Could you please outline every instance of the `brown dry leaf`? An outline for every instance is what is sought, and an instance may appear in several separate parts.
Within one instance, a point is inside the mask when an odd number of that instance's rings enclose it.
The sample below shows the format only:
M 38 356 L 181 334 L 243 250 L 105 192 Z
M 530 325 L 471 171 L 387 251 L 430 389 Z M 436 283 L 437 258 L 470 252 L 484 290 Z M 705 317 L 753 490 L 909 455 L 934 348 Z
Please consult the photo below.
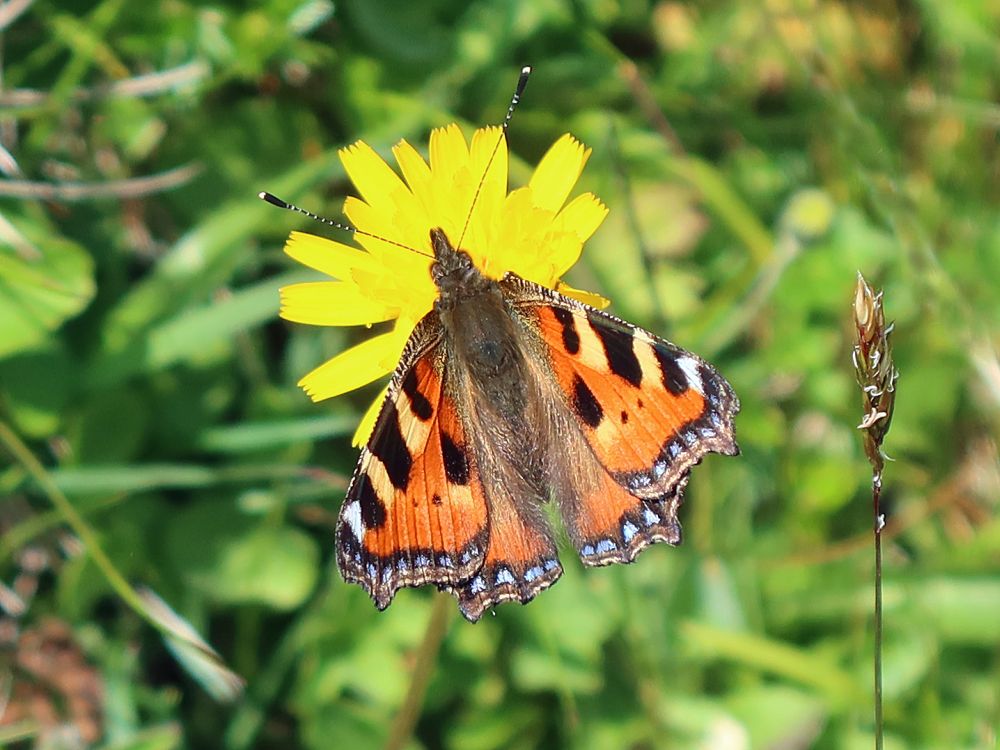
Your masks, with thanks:
M 0 716 L 0 726 L 11 726 L 24 722 L 33 722 L 42 736 L 57 732 L 65 737 L 68 728 L 79 738 L 82 747 L 98 741 L 102 734 L 104 687 L 99 672 L 91 665 L 75 640 L 68 625 L 59 620 L 47 619 L 37 626 L 23 631 L 10 658 L 12 683 L 8 700 Z

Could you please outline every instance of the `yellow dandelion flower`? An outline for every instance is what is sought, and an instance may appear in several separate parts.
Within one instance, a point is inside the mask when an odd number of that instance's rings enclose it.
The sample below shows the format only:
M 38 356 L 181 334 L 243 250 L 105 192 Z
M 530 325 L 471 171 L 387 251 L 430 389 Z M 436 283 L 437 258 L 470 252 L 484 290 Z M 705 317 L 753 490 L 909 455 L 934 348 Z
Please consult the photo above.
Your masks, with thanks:
M 399 175 L 362 141 L 342 150 L 339 155 L 360 196 L 346 198 L 344 213 L 359 232 L 354 236 L 361 249 L 305 233 L 293 232 L 284 249 L 292 258 L 331 277 L 330 281 L 294 284 L 281 289 L 281 316 L 288 320 L 315 325 L 350 326 L 395 321 L 393 328 L 345 351 L 305 375 L 298 383 L 315 402 L 359 388 L 392 372 L 414 327 L 432 308 L 438 292 L 429 274 L 433 256 L 428 232 L 438 226 L 457 242 L 465 231 L 461 246 L 484 274 L 500 280 L 508 271 L 601 308 L 608 303 L 601 297 L 563 285 L 559 279 L 580 257 L 583 243 L 598 229 L 608 209 L 590 192 L 567 201 L 591 152 L 567 133 L 542 157 L 527 186 L 507 192 L 508 154 L 500 127 L 477 129 L 469 145 L 456 124 L 431 132 L 428 162 L 405 140 L 392 149 L 400 170 Z M 356 446 L 368 438 L 382 399 L 381 394 L 369 409 L 353 438 Z

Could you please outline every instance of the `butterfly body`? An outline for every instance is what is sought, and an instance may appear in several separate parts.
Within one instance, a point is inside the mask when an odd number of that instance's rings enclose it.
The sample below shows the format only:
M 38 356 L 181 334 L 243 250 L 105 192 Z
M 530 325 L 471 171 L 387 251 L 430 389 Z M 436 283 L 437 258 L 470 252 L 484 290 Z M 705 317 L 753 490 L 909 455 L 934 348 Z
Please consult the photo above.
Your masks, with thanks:
M 436 260 L 430 271 L 440 294 L 435 306 L 439 321 L 446 362 L 454 362 L 454 375 L 469 392 L 466 407 L 493 411 L 501 422 L 496 426 L 512 435 L 523 435 L 527 424 L 524 419 L 530 385 L 527 366 L 511 312 L 505 305 L 499 284 L 477 271 L 468 254 L 455 250 L 440 229 L 431 232 Z
M 737 453 L 731 422 L 740 405 L 727 381 L 699 358 L 620 320 L 510 273 L 499 281 L 489 278 L 437 228 L 430 233 L 435 259 L 430 272 L 439 293 L 433 309 L 414 329 L 389 387 L 383 406 L 348 490 L 338 526 L 338 563 L 346 579 L 361 584 L 383 610 L 400 587 L 432 583 L 454 594 L 465 617 L 475 622 L 486 609 L 506 600 L 526 602 L 558 579 L 562 571 L 545 507 L 554 504 L 580 557 L 587 566 L 632 561 L 641 549 L 655 542 L 680 543 L 677 513 L 690 468 L 708 452 Z

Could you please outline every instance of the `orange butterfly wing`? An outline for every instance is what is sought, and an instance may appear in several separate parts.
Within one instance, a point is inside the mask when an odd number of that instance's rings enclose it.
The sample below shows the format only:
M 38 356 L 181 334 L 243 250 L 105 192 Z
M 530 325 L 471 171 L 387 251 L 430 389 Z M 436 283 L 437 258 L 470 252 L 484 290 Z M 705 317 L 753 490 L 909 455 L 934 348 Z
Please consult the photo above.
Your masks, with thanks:
M 446 395 L 443 358 L 433 320 L 425 319 L 413 334 L 387 392 L 379 417 L 357 466 L 340 513 L 337 535 L 338 564 L 346 581 L 359 583 L 372 597 L 379 609 L 387 607 L 398 588 L 433 583 L 443 587 L 457 585 L 482 567 L 489 537 L 487 504 L 467 447 L 467 436 L 453 399 Z
M 560 497 L 562 516 L 584 563 L 594 565 L 632 561 L 641 549 L 655 542 L 679 543 L 681 536 L 677 513 L 690 470 L 707 452 L 737 454 L 732 421 L 740 405 L 728 382 L 700 358 L 625 322 L 510 274 L 500 285 L 513 315 L 525 327 L 523 342 L 543 365 L 538 375 L 550 384 L 547 391 L 565 415 L 566 445 L 547 444 L 547 450 L 563 450 L 590 470 L 576 473 L 578 485 Z M 478 466 L 467 412 L 477 406 L 465 402 L 457 386 L 449 390 L 448 356 L 439 319 L 432 313 L 417 326 L 394 376 L 375 427 L 349 487 L 338 525 L 338 562 L 345 579 L 363 586 L 382 610 L 401 587 L 433 583 L 454 594 L 465 617 L 474 622 L 492 605 L 511 600 L 526 602 L 558 579 L 562 571 L 543 514 L 495 477 L 496 471 Z
M 681 536 L 677 513 L 690 470 L 710 451 L 733 456 L 739 452 L 733 434 L 733 419 L 740 405 L 730 385 L 716 370 L 695 355 L 615 317 L 511 275 L 502 282 L 539 338 L 551 375 L 593 458 L 600 464 L 595 486 L 584 489 L 564 504 L 563 517 L 584 563 L 595 565 L 631 561 L 642 548 L 657 541 L 679 544 Z
M 641 496 L 652 498 L 667 493 L 679 478 L 710 451 L 734 456 L 738 451 L 733 435 L 732 419 L 740 405 L 730 385 L 708 363 L 666 341 L 595 309 L 565 305 L 538 306 L 535 310 L 539 333 L 546 343 L 552 371 L 595 456 L 621 485 Z
M 681 527 L 677 517 L 683 486 L 688 481 L 686 477 L 680 482 L 674 494 L 654 500 L 645 500 L 636 497 L 623 488 L 606 472 L 600 472 L 596 486 L 576 497 L 562 507 L 564 522 L 584 564 L 592 566 L 632 562 L 641 550 L 656 542 L 664 542 L 675 546 L 681 542 Z

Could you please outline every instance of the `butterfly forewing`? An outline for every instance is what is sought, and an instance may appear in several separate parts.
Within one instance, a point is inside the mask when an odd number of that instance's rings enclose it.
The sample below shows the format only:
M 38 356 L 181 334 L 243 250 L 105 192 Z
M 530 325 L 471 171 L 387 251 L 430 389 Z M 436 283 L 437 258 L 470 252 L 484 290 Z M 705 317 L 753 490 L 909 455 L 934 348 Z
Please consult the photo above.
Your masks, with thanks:
M 697 356 L 624 321 L 518 277 L 508 276 L 502 284 L 517 298 L 516 307 L 534 321 L 559 389 L 599 463 L 627 490 L 650 500 L 669 494 L 680 478 L 709 451 L 734 456 L 738 451 L 734 438 L 732 420 L 740 405 L 730 385 L 714 369 Z
M 390 385 L 374 429 L 360 459 L 341 510 L 338 528 L 338 563 L 346 579 L 361 584 L 383 610 L 400 587 L 431 583 L 449 587 L 466 580 L 482 566 L 488 543 L 488 511 L 476 468 L 466 449 L 467 436 L 453 399 L 446 397 L 445 365 L 438 327 L 430 315 L 413 333 Z

